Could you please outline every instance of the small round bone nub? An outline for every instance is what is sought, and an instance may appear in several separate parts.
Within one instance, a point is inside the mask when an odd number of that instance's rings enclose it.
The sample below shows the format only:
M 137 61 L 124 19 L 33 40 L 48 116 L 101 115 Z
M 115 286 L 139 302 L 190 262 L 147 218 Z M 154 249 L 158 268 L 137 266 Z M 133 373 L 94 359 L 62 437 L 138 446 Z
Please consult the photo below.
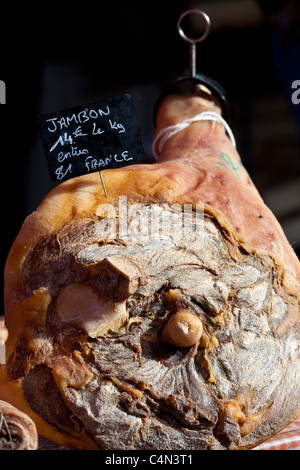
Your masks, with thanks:
M 197 343 L 200 339 L 202 335 L 203 329 L 201 320 L 194 314 L 189 311 L 185 309 L 181 309 L 171 316 L 165 325 L 163 331 L 161 338 L 162 341 L 179 347 L 188 347 L 192 346 Z

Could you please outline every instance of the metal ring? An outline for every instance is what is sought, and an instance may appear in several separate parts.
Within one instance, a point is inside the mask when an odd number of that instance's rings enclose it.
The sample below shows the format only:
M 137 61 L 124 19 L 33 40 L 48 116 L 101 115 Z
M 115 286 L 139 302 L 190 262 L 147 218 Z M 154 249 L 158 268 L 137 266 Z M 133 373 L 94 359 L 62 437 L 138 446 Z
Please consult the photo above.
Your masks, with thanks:
M 190 9 L 181 14 L 177 22 L 177 28 L 178 32 L 182 38 L 186 41 L 191 44 L 195 44 L 202 41 L 206 38 L 209 33 L 210 29 L 210 25 L 211 25 L 209 16 L 204 12 L 198 9 Z M 206 23 L 206 28 L 204 33 L 201 37 L 194 39 L 191 38 L 186 35 L 183 30 L 181 26 L 181 23 L 184 18 L 191 13 L 195 13 L 200 15 L 205 19 Z

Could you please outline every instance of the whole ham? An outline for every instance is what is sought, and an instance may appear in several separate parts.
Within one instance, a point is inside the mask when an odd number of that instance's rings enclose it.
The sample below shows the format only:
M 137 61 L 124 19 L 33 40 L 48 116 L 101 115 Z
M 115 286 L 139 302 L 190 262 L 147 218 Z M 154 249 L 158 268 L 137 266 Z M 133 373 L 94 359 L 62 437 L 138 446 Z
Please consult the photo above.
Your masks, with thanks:
M 38 436 L 36 427 L 34 423 L 27 415 L 5 401 L 0 400 L 0 450 L 36 450 L 38 446 Z M 0 346 L 6 342 L 8 333 L 0 319 Z
M 102 171 L 108 197 L 104 195 L 98 173 L 89 174 L 63 182 L 50 192 L 35 212 L 26 219 L 9 253 L 5 270 L 5 315 L 9 336 L 7 344 L 7 387 L 15 385 L 14 391 L 25 410 L 30 407 L 41 436 L 67 447 L 79 449 L 189 449 L 216 450 L 253 448 L 278 432 L 299 416 L 300 407 L 299 301 L 300 263 L 273 214 L 265 205 L 253 184 L 222 124 L 210 120 L 192 123 L 158 144 L 160 152 L 157 164 Z M 193 95 L 168 95 L 160 105 L 157 117 L 157 136 L 163 130 L 205 111 L 222 112 L 209 92 L 200 87 Z

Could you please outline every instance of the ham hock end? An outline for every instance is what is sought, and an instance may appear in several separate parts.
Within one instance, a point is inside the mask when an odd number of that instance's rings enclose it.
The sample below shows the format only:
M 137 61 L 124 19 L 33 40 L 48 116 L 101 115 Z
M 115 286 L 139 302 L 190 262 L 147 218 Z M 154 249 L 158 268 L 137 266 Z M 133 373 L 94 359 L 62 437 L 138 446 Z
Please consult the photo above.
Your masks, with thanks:
M 165 142 L 157 164 L 102 171 L 108 197 L 104 196 L 98 172 L 66 181 L 51 191 L 35 212 L 26 219 L 10 251 L 5 270 L 5 314 L 9 337 L 7 343 L 7 386 L 13 386 L 19 400 L 36 422 L 40 435 L 66 447 L 81 449 L 180 449 L 219 450 L 252 448 L 277 433 L 297 417 L 300 409 L 299 308 L 300 264 L 274 216 L 263 202 L 242 164 L 239 156 L 220 124 L 211 122 L 195 122 Z M 207 110 L 220 112 L 218 105 L 208 94 L 200 91 L 194 95 L 166 97 L 160 106 L 157 118 L 157 131 Z M 161 230 L 152 220 L 169 221 L 169 230 Z M 184 206 L 188 208 L 183 237 L 180 232 Z M 126 207 L 119 204 L 122 197 Z M 127 216 L 124 229 L 124 210 Z
M 36 450 L 38 446 L 38 436 L 36 427 L 34 423 L 27 415 L 8 403 L 0 400 L 0 450 Z
M 0 400 L 0 450 L 36 450 L 38 447 L 38 436 L 37 429 L 34 422 L 29 416 L 4 400 Z M 4 349 L 6 341 L 8 336 L 8 332 L 0 317 L 0 349 Z M 1 386 L 2 382 L 2 366 L 0 366 L 0 394 L 1 395 L 3 391 Z M 2 357 L 1 359 L 1 365 L 2 363 Z

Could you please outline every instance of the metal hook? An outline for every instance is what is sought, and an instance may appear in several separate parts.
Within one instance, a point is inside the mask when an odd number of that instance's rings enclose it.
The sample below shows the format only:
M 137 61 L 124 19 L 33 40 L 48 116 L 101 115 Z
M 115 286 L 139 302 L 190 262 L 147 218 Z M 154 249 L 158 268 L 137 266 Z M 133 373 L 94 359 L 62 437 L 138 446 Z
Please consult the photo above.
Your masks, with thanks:
M 209 16 L 201 10 L 195 9 L 191 9 L 182 13 L 177 22 L 177 30 L 179 34 L 190 46 L 190 72 L 188 75 L 184 74 L 167 86 L 156 101 L 154 109 L 154 121 L 156 126 L 156 118 L 160 104 L 166 95 L 174 94 L 181 95 L 190 93 L 191 95 L 195 90 L 196 84 L 204 85 L 211 93 L 214 98 L 218 101 L 222 109 L 222 115 L 227 122 L 232 126 L 232 111 L 229 99 L 226 92 L 219 83 L 207 76 L 197 73 L 196 68 L 196 44 L 204 40 L 209 34 L 211 22 Z M 197 38 L 191 38 L 183 31 L 182 22 L 185 17 L 191 13 L 200 15 L 205 20 L 206 24 L 205 30 L 203 34 Z
M 210 29 L 211 22 L 209 16 L 204 12 L 198 9 L 190 9 L 181 14 L 177 22 L 177 29 L 179 34 L 185 41 L 189 43 L 190 51 L 190 59 L 189 63 L 191 82 L 192 88 L 196 75 L 196 44 L 204 40 L 208 36 Z M 191 38 L 185 34 L 181 26 L 182 20 L 190 14 L 198 14 L 205 19 L 206 26 L 205 30 L 203 34 L 197 38 Z

